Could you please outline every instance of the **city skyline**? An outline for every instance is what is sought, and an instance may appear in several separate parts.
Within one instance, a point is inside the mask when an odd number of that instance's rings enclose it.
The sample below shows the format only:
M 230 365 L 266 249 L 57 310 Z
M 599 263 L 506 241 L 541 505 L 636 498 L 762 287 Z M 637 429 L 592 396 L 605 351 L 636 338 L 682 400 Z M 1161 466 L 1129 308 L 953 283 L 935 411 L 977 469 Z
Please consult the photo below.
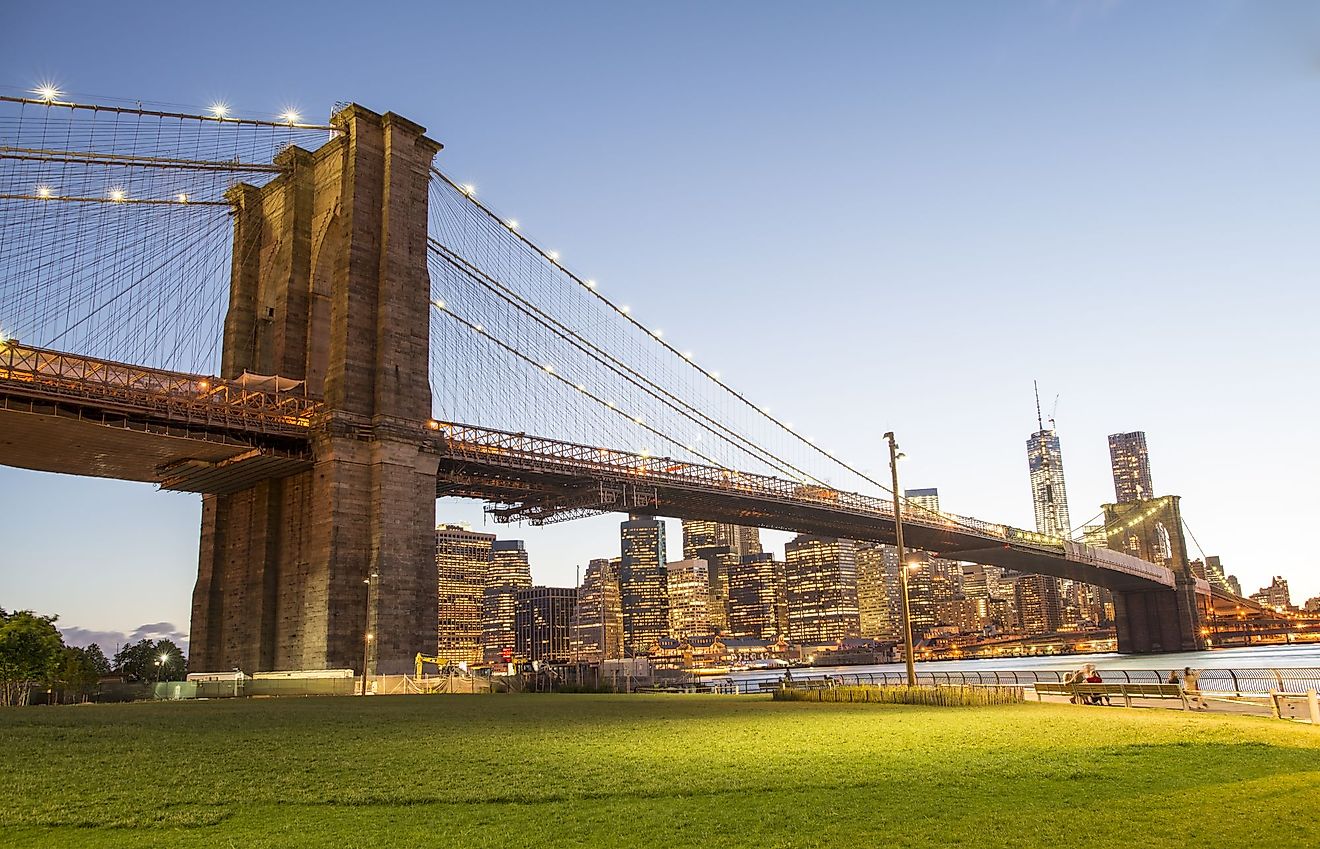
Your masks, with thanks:
M 808 31 L 838 40 L 836 65 L 770 67 L 760 50 L 785 43 L 797 19 L 783 7 L 754 18 L 713 10 L 702 33 L 678 32 L 660 16 L 608 17 L 603 10 L 534 12 L 507 37 L 514 45 L 535 44 L 552 31 L 591 59 L 545 69 L 530 51 L 496 76 L 438 92 L 408 80 L 406 58 L 351 79 L 335 72 L 305 84 L 260 61 L 242 70 L 177 48 L 161 22 L 144 22 L 142 30 L 181 71 L 168 77 L 104 64 L 106 46 L 132 37 L 108 14 L 89 10 L 55 46 L 18 43 L 5 53 L 0 75 L 20 91 L 48 76 L 68 89 L 203 104 L 217 96 L 274 113 L 290 98 L 311 113 L 349 96 L 429 122 L 447 146 L 444 162 L 488 197 L 675 336 L 700 341 L 698 352 L 756 400 L 773 405 L 873 475 L 885 470 L 877 433 L 891 427 L 904 443 L 903 486 L 939 487 L 947 510 L 1029 527 L 1032 509 L 1019 472 L 1026 383 L 1036 376 L 1061 395 L 1057 424 L 1068 445 L 1069 489 L 1079 519 L 1112 496 L 1106 435 L 1141 428 L 1159 457 L 1159 494 L 1179 494 L 1197 538 L 1252 590 L 1282 572 L 1302 599 L 1320 593 L 1316 569 L 1266 532 L 1275 524 L 1303 524 L 1316 513 L 1314 457 L 1302 452 L 1313 402 L 1293 387 L 1292 376 L 1315 370 L 1303 317 L 1314 312 L 1315 251 L 1298 240 L 1317 203 L 1290 188 L 1315 180 L 1315 118 L 1298 104 L 1314 101 L 1316 75 L 1274 49 L 1236 36 L 1247 10 L 1134 16 L 1121 6 L 1082 15 L 1009 6 L 973 11 L 988 42 L 947 33 L 928 58 L 900 47 L 881 60 L 862 50 L 870 38 L 941 29 L 939 15 L 891 11 L 839 16 Z M 61 614 L 62 626 L 130 632 L 145 623 L 185 625 L 196 564 L 198 499 L 128 484 L 2 470 L 0 488 L 9 493 L 0 530 L 7 542 L 0 603 Z M 539 583 L 568 583 L 574 568 L 606 552 L 612 516 L 549 529 L 521 528 Z M 874 330 L 870 315 L 935 313 L 957 344 L 923 350 L 895 374 L 857 362 Z M 665 68 L 658 50 L 629 63 L 635 41 L 600 37 L 621 20 L 683 42 L 695 65 L 661 86 L 640 69 Z M 1106 336 L 1083 337 L 1067 325 L 1113 295 L 1144 299 L 1146 309 Z M 827 330 L 811 363 L 762 343 L 757 328 L 783 326 L 788 314 Z M 963 384 L 959 415 L 932 408 L 929 376 L 973 359 L 993 377 Z M 1161 372 L 1178 381 L 1098 394 L 1093 384 L 1149 369 L 1151 337 L 1165 342 Z M 1008 302 L 1048 283 L 1064 320 L 1042 329 Z M 1278 420 L 1278 435 L 1243 464 L 1229 452 L 1268 407 Z M 1279 484 L 1285 495 L 1241 519 L 1236 494 L 1260 479 Z M 1022 125 L 962 147 L 966 126 L 992 120 L 1000 109 Z M 834 129 L 764 154 L 763 137 L 810 123 Z M 451 14 L 442 22 L 479 43 L 497 28 L 477 15 Z M 884 84 L 890 120 L 866 120 L 855 107 L 876 83 Z M 747 92 L 742 127 L 721 122 L 722 91 Z M 436 516 L 481 525 L 480 504 L 440 502 Z M 748 27 L 758 38 L 738 40 L 734 56 L 717 60 L 712 37 Z M 1150 46 L 1190 15 L 1192 33 L 1171 51 Z M 904 74 L 931 82 L 929 106 L 902 95 Z M 515 84 L 529 88 L 519 107 L 491 115 L 487 101 L 511 95 Z M 1050 362 L 1012 343 L 1029 333 L 1043 334 Z M 763 174 L 802 174 L 801 189 L 764 186 Z M 1158 135 L 1115 128 L 1116 113 L 1128 127 L 1149 127 L 1140 116 L 1161 116 Z M 798 295 L 820 263 L 833 286 Z M 741 68 L 755 69 L 757 87 L 791 92 L 788 98 L 757 96 Z M 882 262 L 857 248 L 884 231 Z M 704 195 L 666 191 L 675 171 Z M 1090 93 L 1091 112 L 1071 107 L 1073 87 Z M 801 257 L 765 247 L 777 244 L 804 244 Z M 1024 93 L 1005 101 L 995 89 L 1018 84 Z M 767 297 L 747 298 L 747 279 L 756 279 Z M 76 535 L 49 517 L 78 517 Z M 650 176 L 647 164 L 667 156 L 669 168 Z M 770 548 L 779 551 L 788 535 L 773 531 Z M 1269 157 L 1238 157 L 1247 148 L 1270 151 Z M 796 204 L 808 204 L 810 217 L 789 216 Z M 963 251 L 934 251 L 952 237 Z M 934 184 L 938 203 L 920 198 Z M 1127 333 L 1144 344 L 1124 350 Z M 603 64 L 616 80 L 596 80 Z

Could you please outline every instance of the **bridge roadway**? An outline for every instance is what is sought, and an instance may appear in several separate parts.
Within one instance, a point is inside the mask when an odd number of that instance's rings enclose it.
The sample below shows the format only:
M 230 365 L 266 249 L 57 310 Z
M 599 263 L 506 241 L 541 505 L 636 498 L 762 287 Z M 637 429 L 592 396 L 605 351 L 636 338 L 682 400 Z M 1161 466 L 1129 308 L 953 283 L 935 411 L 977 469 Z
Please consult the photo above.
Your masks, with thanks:
M 311 437 L 324 423 L 318 399 L 303 395 L 301 385 L 250 375 L 231 380 L 144 368 L 34 348 L 11 341 L 0 343 L 0 464 L 45 471 L 152 482 L 164 489 L 221 494 L 237 491 L 260 479 L 288 475 L 311 467 Z M 497 519 L 543 523 L 601 512 L 638 513 L 733 522 L 773 529 L 894 543 L 894 515 L 889 500 L 756 474 L 470 426 L 432 421 L 417 435 L 440 459 L 436 495 L 478 498 L 489 502 Z M 1173 570 L 1131 556 L 979 520 L 904 507 L 905 540 L 909 546 L 945 557 L 1086 582 L 1119 591 L 1175 587 Z M 1209 595 L 1210 585 L 1198 580 L 1197 593 Z

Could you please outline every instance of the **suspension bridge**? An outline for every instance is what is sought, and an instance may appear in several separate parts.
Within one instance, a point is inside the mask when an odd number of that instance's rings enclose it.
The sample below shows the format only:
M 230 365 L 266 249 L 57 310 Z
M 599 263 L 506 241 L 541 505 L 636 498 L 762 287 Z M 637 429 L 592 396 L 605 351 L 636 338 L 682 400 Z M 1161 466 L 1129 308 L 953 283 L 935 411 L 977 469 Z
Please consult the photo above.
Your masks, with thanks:
M 435 497 L 481 498 L 494 519 L 542 524 L 609 512 L 702 519 L 892 543 L 896 532 L 892 494 L 878 482 L 749 399 L 522 232 L 434 164 L 442 146 L 405 117 L 341 103 L 326 124 L 304 123 L 294 114 L 262 120 L 131 104 L 74 102 L 49 89 L 30 97 L 0 97 L 0 463 L 28 469 L 152 482 L 164 489 L 203 493 L 201 543 L 190 633 L 193 669 L 363 668 L 373 673 L 403 671 L 434 637 L 437 617 L 432 530 Z M 1100 585 L 1114 591 L 1121 649 L 1136 652 L 1203 648 L 1201 617 L 1219 590 L 1188 569 L 1175 496 L 1111 508 L 1107 515 L 1108 549 L 902 503 L 906 541 L 941 556 Z M 1156 536 L 1160 527 L 1176 530 L 1174 550 Z

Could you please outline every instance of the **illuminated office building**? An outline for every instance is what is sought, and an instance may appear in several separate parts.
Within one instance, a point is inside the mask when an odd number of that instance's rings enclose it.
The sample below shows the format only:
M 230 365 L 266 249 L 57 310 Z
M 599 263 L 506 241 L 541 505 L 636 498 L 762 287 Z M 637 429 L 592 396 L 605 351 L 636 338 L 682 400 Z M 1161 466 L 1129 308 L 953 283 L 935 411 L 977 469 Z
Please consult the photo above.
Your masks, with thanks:
M 1154 498 L 1146 439 L 1144 432 L 1109 434 L 1108 440 L 1116 503 L 1125 503 Z
M 921 489 L 909 489 L 904 491 L 904 500 L 912 507 L 918 508 L 915 515 L 919 518 L 924 517 L 934 518 L 940 511 L 938 488 L 923 488 Z
M 620 587 L 626 652 L 633 654 L 643 653 L 656 640 L 669 634 L 669 610 L 667 585 L 665 525 L 663 521 L 650 517 L 634 517 L 621 523 Z
M 515 599 L 515 654 L 518 660 L 563 663 L 571 660 L 570 631 L 578 592 L 572 588 L 533 586 L 516 591 Z
M 857 594 L 855 543 L 849 540 L 801 534 L 786 544 L 786 588 L 789 633 L 792 641 L 800 645 L 821 645 L 859 634 L 860 628 Z
M 727 582 L 727 574 L 740 563 L 742 556 L 762 553 L 762 548 L 758 528 L 701 520 L 683 520 L 683 556 L 685 560 L 699 559 L 707 561 L 709 571 L 710 593 L 708 616 L 712 627 L 718 631 L 729 630 L 728 619 L 729 593 Z
M 701 559 L 687 559 L 668 563 L 666 567 L 669 611 L 669 634 L 677 638 L 682 638 L 710 633 L 711 629 L 709 610 L 711 595 L 708 563 Z
M 485 663 L 498 663 L 515 648 L 515 595 L 517 591 L 532 586 L 529 562 L 523 540 L 496 540 L 492 544 L 491 558 L 483 593 L 482 630 L 483 656 Z
M 763 639 L 787 635 L 787 610 L 784 562 L 775 560 L 771 553 L 746 554 L 728 573 L 729 608 L 728 631 L 736 636 Z
M 1037 533 L 1069 540 L 1071 528 L 1059 439 L 1053 428 L 1034 432 L 1027 442 L 1030 477 Z
M 482 643 L 482 617 L 487 576 L 492 557 L 495 535 L 472 532 L 464 525 L 442 524 L 436 528 L 436 553 L 438 620 L 436 655 L 443 660 L 451 662 L 479 663 L 483 660 Z
M 1062 624 L 1061 603 L 1058 580 L 1049 576 L 1026 574 L 1017 576 L 1015 584 L 1018 617 L 1024 634 L 1031 636 L 1057 632 Z
M 623 622 L 618 577 L 619 559 L 594 559 L 590 561 L 578 591 L 577 605 L 573 623 L 573 640 L 572 651 L 575 659 L 593 662 L 622 658 L 623 654 Z

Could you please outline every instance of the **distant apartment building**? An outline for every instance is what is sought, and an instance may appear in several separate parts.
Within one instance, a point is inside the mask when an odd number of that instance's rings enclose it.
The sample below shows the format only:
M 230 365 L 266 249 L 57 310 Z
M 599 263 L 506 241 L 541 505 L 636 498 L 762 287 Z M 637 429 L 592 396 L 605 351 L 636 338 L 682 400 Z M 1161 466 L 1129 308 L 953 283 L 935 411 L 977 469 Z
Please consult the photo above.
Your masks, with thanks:
M 566 662 L 571 659 L 571 625 L 577 598 L 577 589 L 539 586 L 517 590 L 515 597 L 515 654 L 521 661 Z
M 438 621 L 436 654 L 443 660 L 455 663 L 480 663 L 483 659 L 482 642 L 483 634 L 482 617 L 487 576 L 490 566 L 495 535 L 473 532 L 463 525 L 443 524 L 436 527 L 436 554 Z
M 803 534 L 787 543 L 785 561 L 789 634 L 792 641 L 800 645 L 821 645 L 859 634 L 860 626 L 857 595 L 855 544 L 850 540 Z
M 728 631 L 735 636 L 763 639 L 787 636 L 787 608 L 785 578 L 785 564 L 768 553 L 746 554 L 728 571 Z
M 668 563 L 666 567 L 667 579 L 667 594 L 669 609 L 669 634 L 679 639 L 711 633 L 712 629 L 709 611 L 711 596 L 708 563 L 702 559 L 686 559 Z
M 1109 434 L 1108 440 L 1116 503 L 1127 503 L 1154 497 L 1145 432 Z
M 499 663 L 506 654 L 515 651 L 515 596 L 517 591 L 532 586 L 529 561 L 523 540 L 495 540 L 492 545 L 491 557 L 483 593 L 482 628 L 483 660 L 487 663 Z
M 579 587 L 573 623 L 572 652 L 576 659 L 593 662 L 623 658 L 623 621 L 618 577 L 619 559 L 610 560 L 601 558 L 590 561 Z
M 667 636 L 669 631 L 669 609 L 667 585 L 665 525 L 662 520 L 649 517 L 633 517 L 620 524 L 621 555 L 620 562 L 620 586 L 626 653 L 643 654 L 657 639 Z

